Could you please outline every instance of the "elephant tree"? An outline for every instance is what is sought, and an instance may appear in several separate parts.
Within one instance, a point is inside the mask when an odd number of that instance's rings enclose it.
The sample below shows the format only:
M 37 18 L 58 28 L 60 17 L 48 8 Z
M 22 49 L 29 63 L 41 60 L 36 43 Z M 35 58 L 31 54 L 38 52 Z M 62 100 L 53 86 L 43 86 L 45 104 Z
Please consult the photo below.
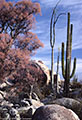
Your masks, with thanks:
M 65 70 L 64 67 L 64 43 L 62 43 L 62 55 L 61 53 L 62 59 L 61 58 L 62 64 L 62 74 L 65 80 L 64 86 L 64 90 L 65 96 L 68 96 L 69 94 L 69 86 L 70 80 L 73 76 L 75 72 L 76 64 L 76 58 L 74 58 L 73 69 L 72 73 L 70 75 L 71 69 L 71 59 L 72 45 L 72 38 L 73 24 L 70 25 L 70 13 L 68 13 L 68 18 L 67 31 L 67 38 L 66 51 L 66 61 Z
M 6 79 L 4 78 L 7 77 L 13 73 L 11 72 L 13 72 L 17 73 L 17 74 L 13 75 L 15 76 L 17 75 L 18 77 L 18 71 L 20 71 L 22 69 L 23 69 L 22 72 L 19 72 L 19 73 L 25 73 L 26 73 L 24 68 L 26 67 L 29 60 L 32 55 L 35 54 L 35 51 L 44 45 L 43 44 L 38 38 L 37 35 L 31 32 L 31 30 L 33 27 L 35 23 L 35 15 L 41 13 L 40 4 L 35 2 L 33 2 L 30 0 L 20 0 L 17 2 L 8 2 L 5 0 L 0 0 L 0 82 Z M 20 78 L 24 77 L 27 75 L 23 74 L 22 74 Z M 21 69 L 20 68 L 21 66 Z

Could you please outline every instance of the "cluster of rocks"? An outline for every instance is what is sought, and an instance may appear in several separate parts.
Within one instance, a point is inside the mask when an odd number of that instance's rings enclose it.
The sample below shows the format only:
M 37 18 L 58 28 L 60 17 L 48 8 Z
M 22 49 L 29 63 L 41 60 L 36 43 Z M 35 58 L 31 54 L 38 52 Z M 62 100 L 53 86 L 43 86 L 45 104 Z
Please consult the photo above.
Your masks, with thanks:
M 20 100 L 19 98 L 13 97 L 15 98 L 10 98 L 10 101 L 8 101 L 4 99 L 0 99 L 0 119 L 5 120 L 13 120 L 11 119 L 19 120 L 23 119 L 30 120 L 82 120 L 78 118 L 80 117 L 81 119 L 82 112 L 81 114 L 82 110 L 81 112 L 82 109 L 81 104 L 77 101 L 75 101 L 72 99 L 64 98 L 52 101 L 48 104 L 47 102 L 44 106 L 44 103 L 41 102 L 38 97 L 35 97 L 35 99 L 31 98 L 32 99 L 25 98 Z M 76 113 L 78 113 L 79 117 L 73 112 L 75 110 Z M 75 103 L 75 104 L 73 107 L 74 101 Z M 79 109 L 79 113 L 78 111 Z
M 45 85 L 41 87 L 36 84 L 34 85 L 34 89 L 29 97 L 30 93 L 28 95 L 27 91 L 22 91 L 22 93 L 18 93 L 17 97 L 16 94 L 15 88 L 11 80 L 6 81 L 2 84 L 0 86 L 0 119 L 3 120 L 24 120 L 22 119 L 29 120 L 82 120 L 82 105 L 81 101 L 80 101 L 70 98 L 65 98 L 61 96 L 62 97 L 58 99 L 57 100 L 53 94 L 50 94 L 51 91 L 50 90 L 50 72 L 48 68 L 40 61 L 38 62 L 32 62 L 32 64 L 36 64 L 36 66 L 40 66 L 42 70 L 43 70 L 47 77 L 46 83 Z M 82 98 L 82 94 L 81 93 L 82 89 L 78 92 L 80 92 L 78 95 L 79 98 Z M 62 91 L 63 86 L 59 80 L 60 90 Z M 72 97 L 75 93 L 75 95 L 78 94 L 73 92 L 73 90 L 70 94 L 70 97 Z M 62 83 L 63 85 L 63 82 Z
M 41 101 L 40 100 L 36 94 L 34 93 L 33 92 L 31 98 L 22 97 L 22 98 L 14 96 L 15 97 L 7 97 L 7 93 L 0 91 L 0 119 L 5 120 L 13 120 L 11 119 L 20 120 L 24 120 L 22 119 L 31 120 L 82 120 L 82 105 L 79 101 L 69 98 L 65 98 L 55 99 L 53 95 L 51 95 L 48 97 L 47 97 Z
M 5 120 L 9 120 L 13 119 L 17 120 L 26 119 L 24 118 L 28 119 L 26 118 L 31 119 L 32 117 L 32 116 L 38 107 L 43 106 L 44 106 L 44 104 L 40 102 L 40 101 L 36 94 L 33 94 L 32 98 L 31 99 L 27 98 L 19 99 L 21 98 L 15 97 L 11 97 L 7 99 L 1 96 L 0 101 L 0 119 Z

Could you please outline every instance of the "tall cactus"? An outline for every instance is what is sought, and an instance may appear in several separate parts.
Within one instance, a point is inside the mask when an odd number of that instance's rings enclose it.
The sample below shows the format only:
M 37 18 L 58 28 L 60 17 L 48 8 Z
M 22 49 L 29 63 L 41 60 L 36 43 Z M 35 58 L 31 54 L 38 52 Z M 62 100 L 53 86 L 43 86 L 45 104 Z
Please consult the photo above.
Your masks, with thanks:
M 66 50 L 66 61 L 65 70 L 64 67 L 64 43 L 62 43 L 62 55 L 61 53 L 62 59 L 61 58 L 62 64 L 62 74 L 65 80 L 64 85 L 64 90 L 65 96 L 68 96 L 69 94 L 69 84 L 70 80 L 73 76 L 75 72 L 76 64 L 76 58 L 74 58 L 73 69 L 71 74 L 71 59 L 72 45 L 72 37 L 73 25 L 71 24 L 70 26 L 70 13 L 68 13 L 68 17 L 67 30 L 67 37 Z
M 55 38 L 55 28 L 56 22 L 57 22 L 59 17 L 64 14 L 66 13 L 62 13 L 58 14 L 58 17 L 56 14 L 56 9 L 58 5 L 61 0 L 59 0 L 53 10 L 50 23 L 50 45 L 52 50 L 51 51 L 51 81 L 53 93 L 55 88 L 54 87 L 54 52 Z
M 52 17 L 51 17 L 51 22 L 50 22 L 50 45 L 52 50 L 51 52 L 51 84 L 52 84 L 52 89 L 54 90 L 54 44 L 55 44 L 55 25 L 52 22 L 53 21 L 53 17 L 54 17 L 55 11 L 53 10 Z M 53 28 L 52 28 L 52 24 L 53 24 Z M 52 35 L 53 35 L 53 38 L 52 38 Z M 52 31 L 52 29 L 54 30 Z M 54 32 L 52 33 L 52 32 Z

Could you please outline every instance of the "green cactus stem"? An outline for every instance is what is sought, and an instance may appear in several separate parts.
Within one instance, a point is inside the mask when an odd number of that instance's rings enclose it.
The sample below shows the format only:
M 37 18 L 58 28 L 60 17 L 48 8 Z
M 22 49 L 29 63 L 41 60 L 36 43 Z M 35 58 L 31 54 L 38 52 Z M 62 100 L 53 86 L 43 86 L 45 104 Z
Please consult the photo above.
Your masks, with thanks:
M 65 96 L 69 96 L 69 87 L 70 79 L 74 76 L 76 67 L 76 58 L 74 58 L 73 69 L 71 74 L 71 59 L 72 45 L 72 39 L 73 25 L 71 24 L 70 26 L 70 13 L 68 13 L 68 17 L 67 30 L 67 37 L 66 50 L 66 64 L 64 68 L 64 43 L 62 43 L 62 55 L 61 53 L 62 58 L 61 56 L 62 71 L 63 78 L 65 79 L 64 86 L 64 90 Z

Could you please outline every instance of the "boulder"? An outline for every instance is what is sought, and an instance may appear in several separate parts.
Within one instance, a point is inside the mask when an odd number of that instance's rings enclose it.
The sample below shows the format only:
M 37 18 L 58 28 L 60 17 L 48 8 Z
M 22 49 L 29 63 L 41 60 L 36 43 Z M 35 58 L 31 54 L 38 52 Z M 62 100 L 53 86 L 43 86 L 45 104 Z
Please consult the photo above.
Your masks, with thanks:
M 65 107 L 72 110 L 79 116 L 80 120 L 82 120 L 82 104 L 78 101 L 74 99 L 70 98 L 60 98 L 60 99 L 49 101 L 47 101 L 47 104 L 57 104 Z
M 41 68 L 47 77 L 47 84 L 46 82 L 47 86 L 51 81 L 51 77 L 50 79 L 51 72 L 49 68 L 40 60 L 34 62 L 36 63 L 40 66 L 38 67 L 42 67 Z M 56 76 L 57 78 L 56 72 L 54 72 L 54 81 L 56 81 Z M 59 73 L 58 76 L 58 82 L 61 82 Z
M 47 79 L 46 84 L 48 85 L 50 81 L 50 71 L 48 67 L 41 61 L 39 60 L 40 61 L 35 61 L 35 64 L 36 62 L 38 66 L 41 67 L 42 70 L 45 74 Z
M 52 105 L 46 105 L 38 108 L 34 114 L 32 118 L 32 120 L 80 120 L 76 114 L 71 110 L 59 105 L 54 104 Z
M 39 98 L 42 99 L 45 97 L 37 83 L 35 83 L 33 88 L 33 92 L 36 93 Z
M 43 73 L 42 77 L 43 75 L 44 77 L 43 78 L 38 80 L 36 85 L 34 85 L 34 92 L 38 95 L 41 100 L 50 94 L 52 90 L 51 83 L 51 71 L 50 70 L 42 61 L 38 60 L 39 61 L 33 60 L 35 61 L 31 61 L 33 65 L 36 65 L 38 70 L 38 67 Z M 57 76 L 55 71 L 54 73 L 54 81 L 56 85 Z M 58 74 L 58 86 L 61 82 L 60 77 Z M 57 87 L 60 88 L 60 86 Z

